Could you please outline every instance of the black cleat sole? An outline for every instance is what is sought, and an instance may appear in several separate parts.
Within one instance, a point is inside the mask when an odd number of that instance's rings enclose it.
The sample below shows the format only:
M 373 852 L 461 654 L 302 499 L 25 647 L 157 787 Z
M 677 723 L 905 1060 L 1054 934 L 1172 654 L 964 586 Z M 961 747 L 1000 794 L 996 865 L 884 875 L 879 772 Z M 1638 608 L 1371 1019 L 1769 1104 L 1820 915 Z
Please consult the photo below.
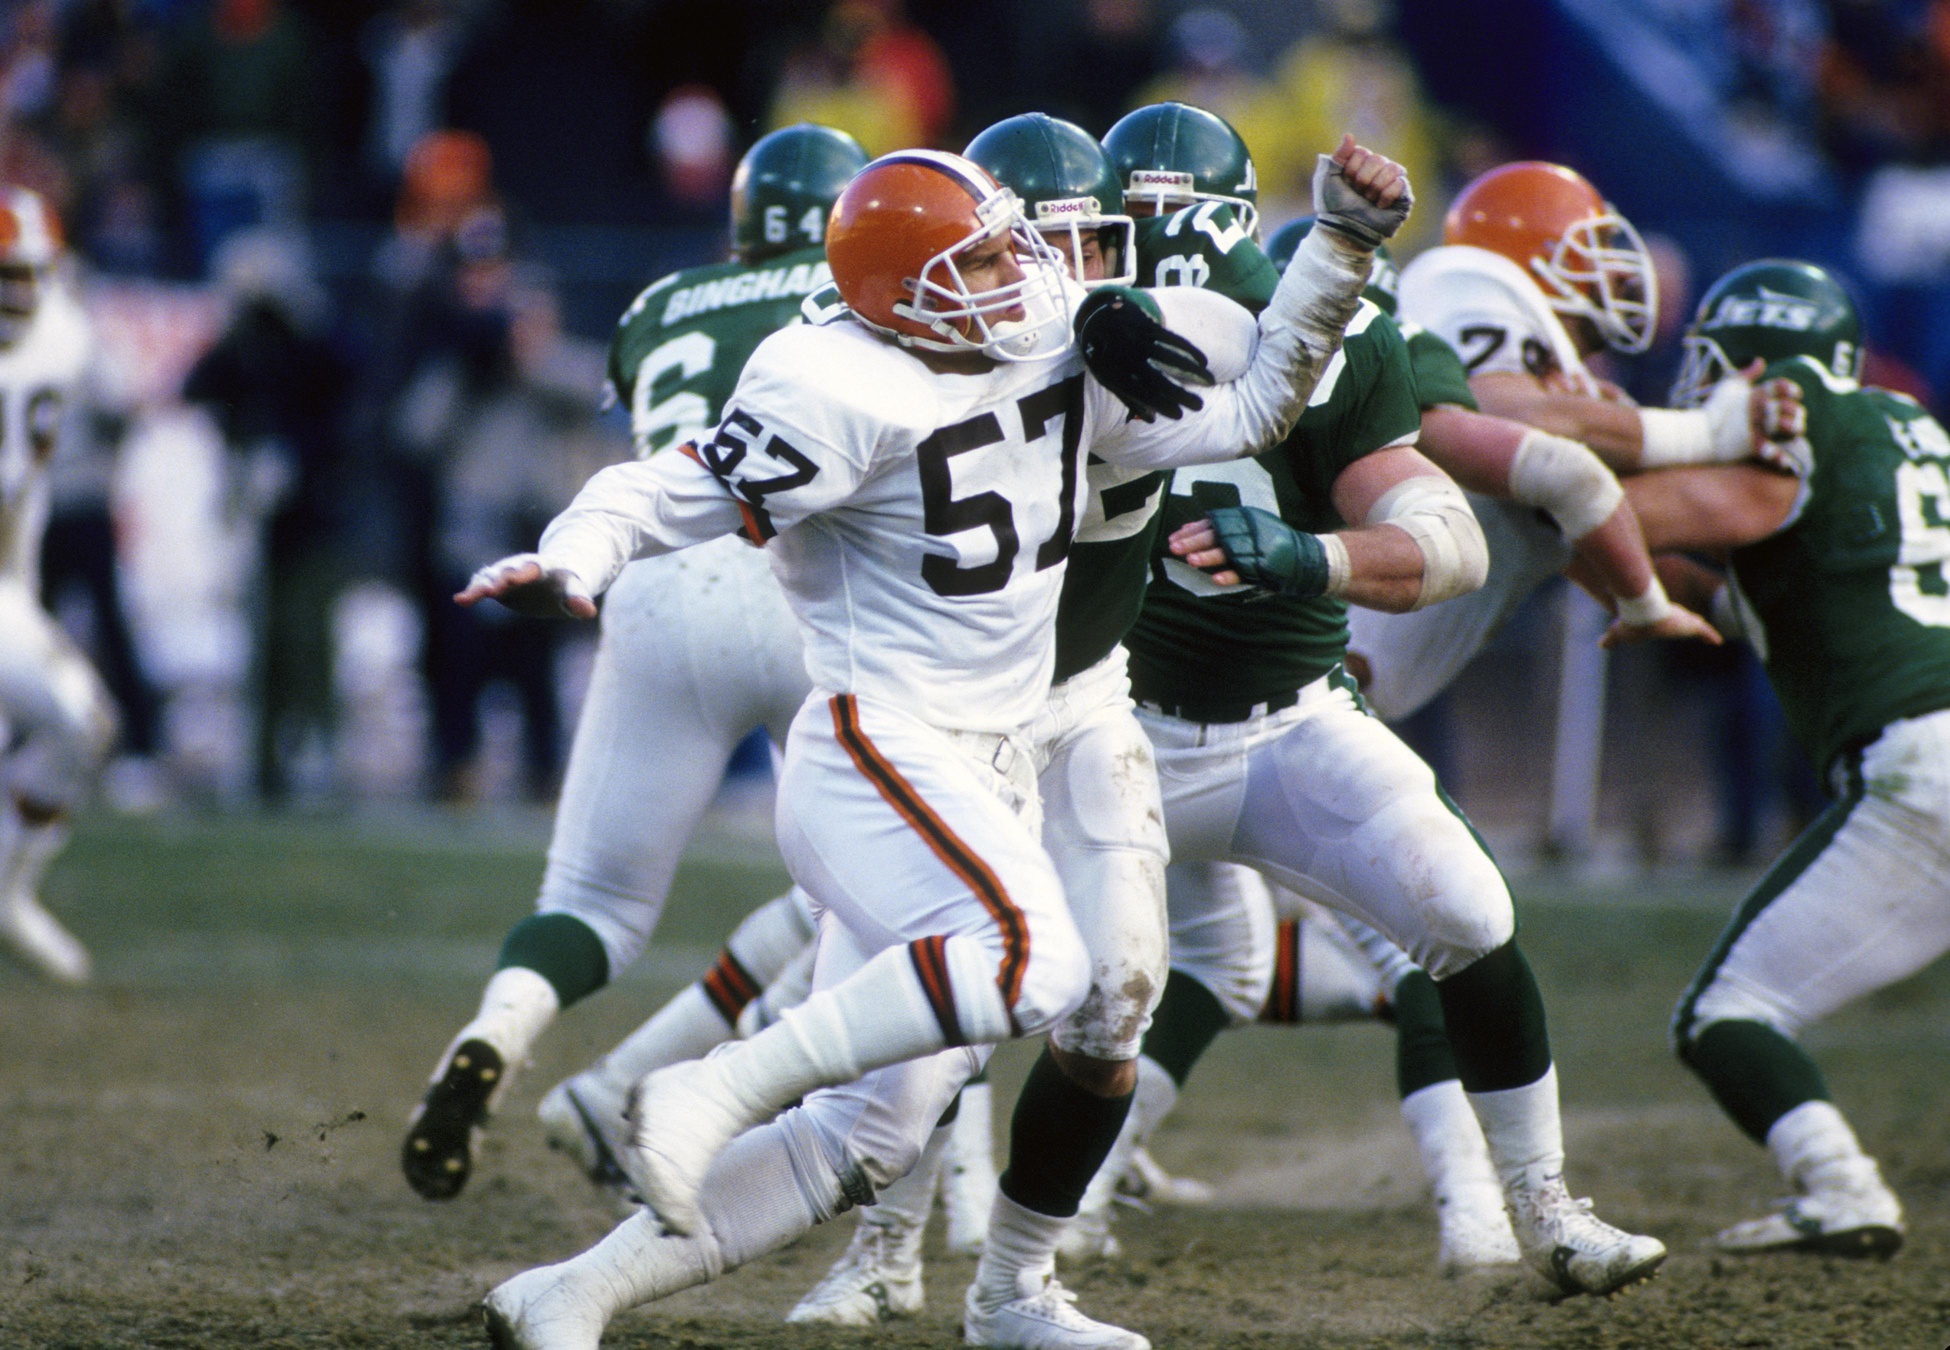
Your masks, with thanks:
M 411 1188 L 425 1199 L 439 1201 L 455 1198 L 465 1186 L 471 1171 L 475 1131 L 486 1124 L 488 1100 L 501 1082 L 506 1069 L 499 1053 L 483 1040 L 468 1040 L 456 1048 L 442 1077 L 429 1088 L 419 1111 L 410 1126 L 402 1148 L 402 1169 Z
M 1826 1255 L 1862 1259 L 1889 1259 L 1903 1246 L 1904 1238 L 1902 1232 L 1892 1227 L 1880 1225 L 1868 1225 L 1863 1227 L 1814 1237 L 1802 1245 L 1802 1249 Z

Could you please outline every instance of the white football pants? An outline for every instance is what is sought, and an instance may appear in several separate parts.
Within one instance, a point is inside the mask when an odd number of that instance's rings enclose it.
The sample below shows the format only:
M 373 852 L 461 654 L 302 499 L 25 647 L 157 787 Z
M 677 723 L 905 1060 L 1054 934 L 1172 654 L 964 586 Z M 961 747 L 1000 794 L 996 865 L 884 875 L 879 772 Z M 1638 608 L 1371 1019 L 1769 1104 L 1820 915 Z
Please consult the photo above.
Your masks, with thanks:
M 1488 541 L 1490 564 L 1485 584 L 1474 592 L 1427 608 L 1398 614 L 1352 606 L 1348 610 L 1349 650 L 1366 658 L 1373 673 L 1361 692 L 1373 712 L 1385 721 L 1398 722 L 1414 714 L 1441 693 L 1490 640 L 1536 587 L 1562 571 L 1575 554 L 1553 523 L 1536 509 L 1471 493 L 1468 499 Z
M 1950 710 L 1892 723 L 1861 753 L 1859 764 L 1843 762 L 1840 799 L 1802 835 L 1737 911 L 1677 1010 L 1675 1036 L 1692 1040 L 1716 1021 L 1756 1020 L 1793 1039 L 1806 1025 L 1922 969 L 1950 949 Z
M 113 743 L 118 723 L 112 699 L 90 663 L 21 581 L 0 579 L 0 724 L 0 749 L 10 735 L 19 745 L 0 762 L 0 787 L 42 810 L 70 810 L 82 802 L 92 774 Z
M 1068 905 L 1090 959 L 1090 989 L 1081 1006 L 1052 1029 L 1052 1041 L 1065 1051 L 1105 1060 L 1135 1059 L 1167 975 L 1165 871 L 1169 856 L 1152 747 L 1133 713 L 1125 652 L 1120 646 L 1102 661 L 1053 687 L 1047 705 L 1028 729 L 1040 770 L 1038 780 L 1044 810 L 1043 842 L 1059 873 Z
M 1252 866 L 1280 884 L 1378 930 L 1439 981 L 1508 942 L 1514 934 L 1514 910 L 1502 876 L 1463 820 L 1440 796 L 1432 771 L 1380 721 L 1362 711 L 1339 670 L 1303 688 L 1295 706 L 1239 723 L 1201 725 L 1139 707 L 1139 718 L 1156 749 L 1168 836 L 1174 861 L 1230 861 Z
M 538 902 L 539 912 L 566 912 L 585 922 L 603 941 L 612 979 L 637 960 L 659 920 L 680 856 L 717 790 L 733 750 L 754 728 L 765 727 L 779 743 L 809 690 L 798 628 L 762 551 L 727 538 L 626 567 L 604 598 L 600 646 L 569 760 Z

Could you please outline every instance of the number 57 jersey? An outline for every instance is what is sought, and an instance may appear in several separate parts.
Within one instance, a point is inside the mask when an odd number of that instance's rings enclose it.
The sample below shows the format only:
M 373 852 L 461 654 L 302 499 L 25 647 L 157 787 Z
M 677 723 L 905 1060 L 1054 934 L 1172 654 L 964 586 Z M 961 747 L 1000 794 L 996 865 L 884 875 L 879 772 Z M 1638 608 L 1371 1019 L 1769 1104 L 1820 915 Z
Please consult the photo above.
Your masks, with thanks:
M 1054 662 L 1054 619 L 1066 561 L 1079 517 L 1087 454 L 1139 468 L 1230 458 L 1278 437 L 1293 417 L 1272 388 L 1283 381 L 1290 402 L 1293 372 L 1274 367 L 1207 392 L 1205 410 L 1174 422 L 1140 423 L 1086 373 L 1076 352 L 983 366 L 926 360 L 843 318 L 785 329 L 765 340 L 751 357 L 715 434 L 684 455 L 604 469 L 542 538 L 542 555 L 600 590 L 629 557 L 664 552 L 738 529 L 766 547 L 805 637 L 808 673 L 820 689 L 883 700 L 937 727 L 1008 733 L 1028 724 L 1047 696 Z
M 1812 457 L 1794 513 L 1778 533 L 1732 553 L 1744 627 L 1762 657 L 1792 732 L 1822 771 L 1842 751 L 1872 739 L 1891 722 L 1950 707 L 1950 435 L 1915 402 L 1902 395 L 1837 377 L 1813 361 L 1801 356 L 1771 366 L 1762 378 L 1786 377 L 1803 389 Z

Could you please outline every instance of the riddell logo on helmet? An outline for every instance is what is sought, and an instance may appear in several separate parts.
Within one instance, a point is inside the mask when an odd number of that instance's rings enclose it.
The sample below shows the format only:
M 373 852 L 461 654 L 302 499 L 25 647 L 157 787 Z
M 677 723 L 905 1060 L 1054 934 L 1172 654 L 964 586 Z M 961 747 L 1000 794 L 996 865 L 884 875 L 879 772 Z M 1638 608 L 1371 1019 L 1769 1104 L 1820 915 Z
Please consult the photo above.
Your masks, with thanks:
M 1189 173 L 1171 171 L 1136 169 L 1130 174 L 1130 186 L 1133 191 L 1162 188 L 1189 191 L 1194 185 L 1194 176 Z
M 1819 305 L 1801 297 L 1782 294 L 1761 287 L 1757 296 L 1727 296 L 1721 300 L 1701 328 L 1707 330 L 1729 327 L 1759 327 L 1808 332 L 1814 328 L 1819 317 Z
M 1094 196 L 1070 199 L 1038 202 L 1036 208 L 1038 223 L 1061 222 L 1078 218 L 1091 218 L 1101 214 L 1101 205 Z

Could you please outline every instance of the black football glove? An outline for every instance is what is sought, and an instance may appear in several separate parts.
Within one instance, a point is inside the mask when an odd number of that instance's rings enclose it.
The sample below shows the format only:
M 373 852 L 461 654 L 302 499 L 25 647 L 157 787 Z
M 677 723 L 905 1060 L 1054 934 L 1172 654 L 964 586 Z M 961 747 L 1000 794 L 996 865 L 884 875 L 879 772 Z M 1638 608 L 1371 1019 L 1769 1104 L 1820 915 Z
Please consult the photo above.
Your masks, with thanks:
M 1154 300 L 1133 288 L 1108 286 L 1093 290 L 1079 306 L 1074 323 L 1079 347 L 1089 373 L 1123 402 L 1133 418 L 1149 422 L 1158 413 L 1176 421 L 1186 409 L 1201 410 L 1204 401 L 1185 385 L 1211 386 L 1214 381 L 1204 353 L 1197 346 L 1166 328 Z
M 1216 507 L 1205 514 L 1231 569 L 1248 585 L 1292 599 L 1308 599 L 1324 595 L 1329 584 L 1329 567 L 1325 549 L 1316 535 L 1295 529 L 1273 514 L 1256 507 Z

